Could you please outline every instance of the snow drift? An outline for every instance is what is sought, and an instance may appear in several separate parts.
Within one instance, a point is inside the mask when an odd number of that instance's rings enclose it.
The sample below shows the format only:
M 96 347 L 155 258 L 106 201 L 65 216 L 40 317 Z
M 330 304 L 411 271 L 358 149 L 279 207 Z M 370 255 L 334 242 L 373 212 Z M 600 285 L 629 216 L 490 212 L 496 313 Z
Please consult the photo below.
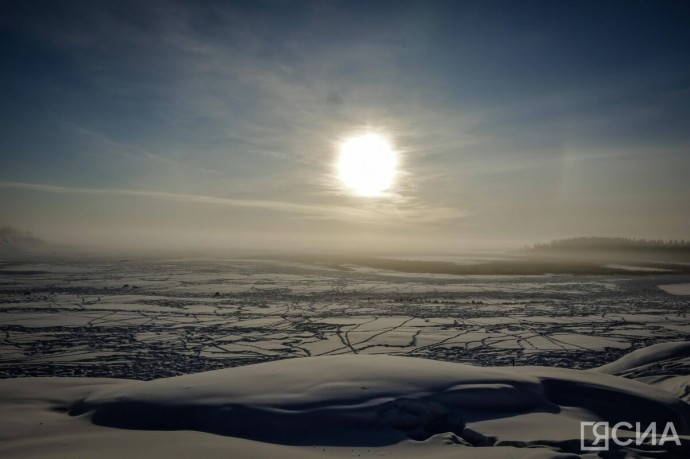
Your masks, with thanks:
M 136 450 L 139 455 L 170 446 L 161 444 L 160 432 L 176 432 L 199 446 L 199 454 L 214 456 L 199 434 L 226 445 L 225 453 L 243 457 L 266 457 L 279 453 L 307 457 L 311 454 L 349 455 L 354 451 L 364 455 L 384 454 L 445 457 L 579 457 L 580 453 L 580 421 L 638 422 L 644 425 L 674 423 L 683 444 L 612 446 L 621 452 L 651 457 L 690 457 L 690 405 L 666 391 L 648 384 L 600 372 L 538 367 L 510 367 L 490 368 L 404 357 L 365 355 L 349 355 L 286 360 L 143 382 L 107 379 L 100 380 L 47 378 L 30 378 L 0 381 L 0 407 L 35 422 L 48 412 L 53 420 L 52 434 L 43 438 L 40 432 L 18 429 L 11 418 L 1 420 L 6 442 L 0 449 L 3 457 L 34 457 L 21 445 L 52 444 L 59 432 L 71 435 L 115 435 L 125 443 L 103 443 L 122 450 L 133 446 L 126 440 L 150 432 L 150 442 Z M 170 457 L 183 457 L 171 450 Z M 44 448 L 44 457 L 54 457 Z M 79 457 L 79 447 L 70 457 Z

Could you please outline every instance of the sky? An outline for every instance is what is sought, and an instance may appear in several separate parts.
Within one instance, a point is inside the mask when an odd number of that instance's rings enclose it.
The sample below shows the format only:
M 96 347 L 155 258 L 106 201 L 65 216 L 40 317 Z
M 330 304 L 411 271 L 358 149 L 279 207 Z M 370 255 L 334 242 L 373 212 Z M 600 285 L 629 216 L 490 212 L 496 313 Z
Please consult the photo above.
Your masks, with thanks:
M 690 3 L 683 1 L 280 1 L 9 1 L 0 4 L 0 224 L 17 226 L 56 243 L 129 248 L 221 248 L 453 253 L 471 249 L 507 248 L 564 237 L 593 236 L 688 239 L 690 229 Z M 360 196 L 345 187 L 337 175 L 338 147 L 351 136 L 374 132 L 387 138 L 398 157 L 394 184 L 381 196 Z

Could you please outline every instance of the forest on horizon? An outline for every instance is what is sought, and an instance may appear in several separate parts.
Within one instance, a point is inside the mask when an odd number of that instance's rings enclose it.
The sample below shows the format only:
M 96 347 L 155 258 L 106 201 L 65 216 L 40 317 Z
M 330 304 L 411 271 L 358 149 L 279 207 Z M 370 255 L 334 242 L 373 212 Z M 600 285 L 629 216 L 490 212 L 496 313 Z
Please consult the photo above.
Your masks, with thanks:
M 574 238 L 559 239 L 546 243 L 538 243 L 526 248 L 525 251 L 538 252 L 589 251 L 620 251 L 669 252 L 690 253 L 690 240 L 685 240 L 673 239 L 669 240 L 657 239 L 641 239 L 617 237 L 578 237 Z

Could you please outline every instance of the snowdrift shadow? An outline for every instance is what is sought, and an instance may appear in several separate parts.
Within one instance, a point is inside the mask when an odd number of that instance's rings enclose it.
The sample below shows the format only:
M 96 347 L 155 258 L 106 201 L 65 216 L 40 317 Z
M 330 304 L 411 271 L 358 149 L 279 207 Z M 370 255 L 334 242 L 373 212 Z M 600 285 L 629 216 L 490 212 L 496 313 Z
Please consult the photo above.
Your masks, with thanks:
M 356 446 L 386 446 L 408 439 L 423 441 L 437 434 L 452 433 L 470 445 L 489 446 L 496 440 L 466 429 L 465 420 L 503 418 L 536 411 L 557 413 L 560 409 L 534 394 L 514 387 L 507 386 L 498 388 L 477 387 L 460 389 L 442 394 L 418 398 L 410 398 L 363 400 L 351 405 L 329 404 L 327 400 L 313 407 L 274 408 L 231 404 L 214 405 L 177 403 L 169 404 L 153 403 L 140 400 L 122 400 L 99 403 L 81 401 L 69 411 L 74 416 L 89 413 L 93 424 L 126 429 L 149 430 L 192 430 L 285 445 Z M 496 404 L 499 399 L 505 403 Z
M 191 430 L 285 445 L 362 446 L 386 446 L 410 439 L 420 441 L 445 433 L 456 442 L 467 446 L 538 445 L 573 452 L 579 448 L 579 422 L 572 413 L 579 413 L 583 420 L 599 419 L 611 422 L 674 423 L 680 435 L 690 435 L 690 406 L 669 394 L 644 384 L 601 373 L 540 367 L 488 368 L 403 357 L 360 355 L 294 359 L 132 384 L 106 392 L 93 394 L 71 407 L 70 415 L 88 415 L 94 424 L 125 429 L 154 430 Z M 492 432 L 491 421 L 520 423 L 530 415 L 539 420 L 529 437 L 519 441 L 499 438 Z M 554 425 L 572 436 L 551 442 Z

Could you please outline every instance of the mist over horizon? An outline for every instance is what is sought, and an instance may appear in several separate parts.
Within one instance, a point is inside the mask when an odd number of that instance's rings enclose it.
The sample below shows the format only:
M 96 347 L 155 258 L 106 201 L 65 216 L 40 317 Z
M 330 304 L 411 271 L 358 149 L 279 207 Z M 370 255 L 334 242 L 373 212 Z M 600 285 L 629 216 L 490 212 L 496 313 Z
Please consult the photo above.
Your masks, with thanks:
M 132 230 L 112 229 L 99 229 L 90 234 L 81 227 L 72 232 L 69 228 L 63 232 L 55 229 L 37 231 L 6 225 L 2 229 L 9 228 L 40 240 L 40 249 L 58 251 L 64 254 L 85 252 L 111 254 L 137 252 L 143 254 L 168 253 L 210 254 L 214 253 L 223 254 L 317 254 L 321 253 L 406 255 L 435 255 L 483 252 L 499 252 L 519 249 L 525 246 L 507 241 L 481 240 L 473 241 L 458 241 L 450 247 L 440 247 L 437 242 L 427 240 L 421 236 L 416 240 L 409 237 L 402 238 L 392 235 L 383 242 L 377 234 L 358 233 L 334 236 L 330 235 L 302 233 L 293 235 L 279 231 L 254 234 L 247 232 L 230 234 L 218 232 L 171 229 L 136 229 Z
M 330 240 L 303 245 L 286 243 L 286 238 L 276 235 L 281 244 L 268 244 L 263 240 L 256 240 L 257 244 L 242 245 L 235 241 L 204 239 L 187 243 L 184 238 L 168 241 L 159 238 L 155 243 L 144 240 L 136 242 L 121 240 L 111 245 L 99 245 L 84 243 L 58 243 L 40 238 L 30 231 L 8 226 L 0 226 L 0 255 L 5 261 L 42 258 L 71 259 L 102 257 L 117 259 L 231 259 L 280 260 L 308 265 L 316 264 L 342 269 L 358 266 L 402 272 L 418 273 L 473 274 L 514 274 L 565 273 L 596 274 L 629 273 L 631 269 L 639 273 L 652 272 L 668 272 L 681 273 L 690 271 L 690 240 L 641 239 L 612 237 L 585 237 L 563 238 L 519 246 L 497 245 L 496 241 L 477 243 L 463 247 L 458 245 L 440 250 L 431 245 L 417 247 L 409 245 L 402 251 L 395 240 L 386 246 L 379 244 L 375 246 L 357 245 L 352 241 L 342 241 L 344 245 L 337 245 Z

